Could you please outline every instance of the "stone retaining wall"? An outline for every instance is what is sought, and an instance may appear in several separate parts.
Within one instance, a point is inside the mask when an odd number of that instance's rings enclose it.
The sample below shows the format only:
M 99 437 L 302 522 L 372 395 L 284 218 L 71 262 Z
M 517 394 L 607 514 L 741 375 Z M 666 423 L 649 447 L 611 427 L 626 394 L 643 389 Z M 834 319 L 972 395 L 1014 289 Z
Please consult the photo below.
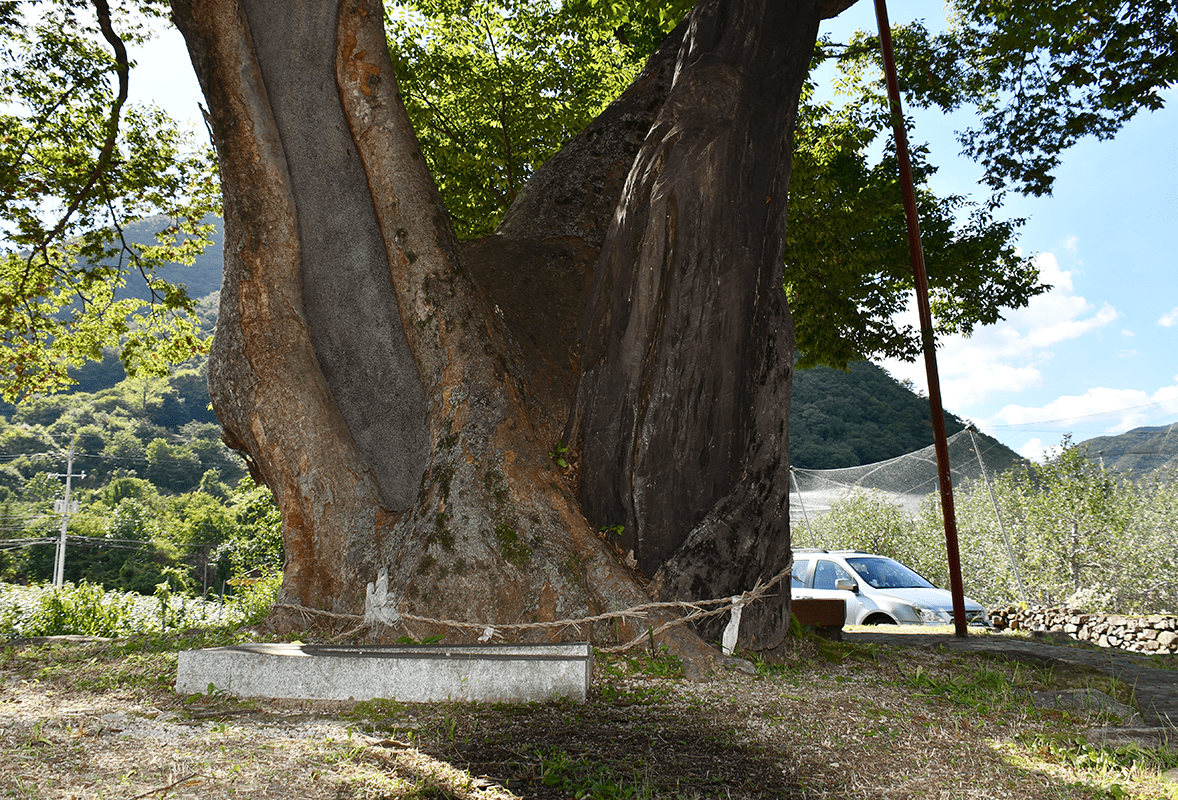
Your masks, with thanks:
M 1094 642 L 1104 647 L 1114 647 L 1137 652 L 1169 654 L 1178 654 L 1178 617 L 1158 615 L 1138 617 L 1080 612 L 1074 609 L 1033 606 L 1025 609 L 1012 606 L 988 611 L 990 619 L 996 630 L 1061 631 L 1077 639 Z

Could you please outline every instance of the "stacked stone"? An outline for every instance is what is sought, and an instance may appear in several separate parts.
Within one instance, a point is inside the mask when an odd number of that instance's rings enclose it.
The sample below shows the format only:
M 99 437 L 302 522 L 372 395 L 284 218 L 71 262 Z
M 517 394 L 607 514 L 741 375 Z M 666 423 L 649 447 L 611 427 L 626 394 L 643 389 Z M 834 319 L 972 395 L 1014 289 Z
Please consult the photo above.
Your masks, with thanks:
M 1119 648 L 1137 652 L 1171 654 L 1178 654 L 1178 616 L 1154 615 L 1142 617 L 1087 613 L 1068 608 L 1035 606 L 1024 608 L 1010 606 L 991 610 L 989 614 L 992 623 L 996 629 L 1065 633 L 1076 639 L 1093 642 L 1103 647 Z

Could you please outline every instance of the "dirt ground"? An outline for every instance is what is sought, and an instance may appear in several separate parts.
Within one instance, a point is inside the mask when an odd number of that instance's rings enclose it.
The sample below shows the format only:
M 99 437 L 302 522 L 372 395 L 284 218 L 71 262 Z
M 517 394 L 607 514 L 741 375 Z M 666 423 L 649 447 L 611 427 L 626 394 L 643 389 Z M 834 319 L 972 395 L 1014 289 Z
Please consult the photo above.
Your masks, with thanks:
M 1095 670 L 1008 661 L 992 654 L 809 641 L 798 643 L 786 665 L 735 663 L 707 681 L 689 682 L 666 655 L 600 659 L 588 703 L 410 705 L 389 700 L 349 703 L 238 700 L 225 694 L 180 696 L 174 690 L 177 651 L 216 643 L 195 635 L 187 639 L 54 643 L 0 649 L 0 796 L 60 798 L 561 798 L 1178 798 L 1178 750 L 1094 747 L 1082 739 L 1084 729 L 1126 723 L 1111 712 L 1037 709 L 1031 695 L 1046 688 L 1091 688 L 1131 703 L 1133 689 Z

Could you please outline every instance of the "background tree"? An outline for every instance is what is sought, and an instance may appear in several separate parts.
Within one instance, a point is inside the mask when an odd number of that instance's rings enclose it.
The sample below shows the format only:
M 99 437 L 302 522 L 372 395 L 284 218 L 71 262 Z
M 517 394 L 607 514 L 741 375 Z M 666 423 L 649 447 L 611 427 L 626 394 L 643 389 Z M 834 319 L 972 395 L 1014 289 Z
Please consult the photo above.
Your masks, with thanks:
M 605 15 L 587 3 L 466 2 L 428 1 L 396 5 L 389 19 L 390 50 L 404 101 L 427 163 L 443 197 L 460 240 L 491 234 L 535 170 L 625 90 L 666 32 L 658 26 L 658 15 L 631 8 L 624 20 Z
M 934 35 L 920 22 L 893 27 L 901 85 L 913 103 L 945 109 L 977 109 L 977 124 L 959 133 L 964 153 L 986 167 L 986 183 L 996 191 L 1013 190 L 1034 195 L 1049 194 L 1061 153 L 1085 136 L 1110 139 L 1138 112 L 1163 108 L 1166 88 L 1178 81 L 1178 9 L 1168 0 L 1129 2 L 1122 0 L 1068 0 L 1064 2 L 987 2 L 979 0 L 953 0 L 947 9 L 948 29 Z M 847 53 L 862 64 L 873 61 L 879 44 L 865 31 L 851 41 Z
M 158 373 L 202 350 L 186 292 L 155 277 L 156 268 L 168 262 L 189 262 L 204 247 L 204 216 L 216 207 L 217 194 L 210 161 L 157 109 L 135 107 L 127 103 L 130 61 L 125 45 L 143 40 L 145 28 L 120 5 L 65 0 L 50 4 L 5 3 L 0 14 L 0 218 L 8 245 L 0 255 L 0 394 L 9 402 L 32 392 L 50 392 L 71 382 L 66 368 L 101 358 L 102 347 L 117 345 L 127 366 Z M 157 243 L 133 246 L 123 235 L 127 222 L 163 213 Z M 118 293 L 130 272 L 138 272 L 151 288 L 149 302 Z M 160 13 L 150 4 L 131 3 L 134 12 Z
M 794 142 L 794 165 L 790 191 L 792 225 L 786 231 L 784 286 L 796 326 L 800 369 L 823 365 L 844 369 L 853 361 L 871 358 L 917 359 L 921 353 L 920 331 L 898 322 L 911 297 L 913 278 L 887 101 L 880 85 L 854 85 L 836 102 L 804 103 Z M 977 326 L 997 323 L 1007 309 L 1024 307 L 1031 298 L 1046 290 L 1030 257 L 1021 254 L 1014 243 L 1023 219 L 998 220 L 996 203 L 979 204 L 961 195 L 936 196 L 927 185 L 937 168 L 928 162 L 926 147 L 914 147 L 910 152 L 936 333 L 969 335 Z M 867 158 L 883 137 L 882 154 L 874 165 Z M 863 68 L 857 61 L 845 61 L 842 69 L 854 73 Z

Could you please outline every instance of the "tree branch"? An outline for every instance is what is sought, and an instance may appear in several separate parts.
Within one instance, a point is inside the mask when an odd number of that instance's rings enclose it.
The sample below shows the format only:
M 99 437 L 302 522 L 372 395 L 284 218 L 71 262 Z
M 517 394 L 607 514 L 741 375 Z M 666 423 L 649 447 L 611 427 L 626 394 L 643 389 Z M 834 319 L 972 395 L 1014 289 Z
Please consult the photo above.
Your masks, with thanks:
M 128 97 L 130 64 L 124 43 L 113 28 L 107 0 L 92 0 L 103 36 L 111 46 L 114 52 L 119 85 L 119 91 L 110 114 L 107 135 L 95 166 L 81 191 L 75 196 L 59 221 L 40 244 L 42 255 L 48 260 L 48 246 L 51 241 L 61 235 L 72 216 L 89 197 L 100 177 L 105 173 L 115 149 L 121 110 Z

